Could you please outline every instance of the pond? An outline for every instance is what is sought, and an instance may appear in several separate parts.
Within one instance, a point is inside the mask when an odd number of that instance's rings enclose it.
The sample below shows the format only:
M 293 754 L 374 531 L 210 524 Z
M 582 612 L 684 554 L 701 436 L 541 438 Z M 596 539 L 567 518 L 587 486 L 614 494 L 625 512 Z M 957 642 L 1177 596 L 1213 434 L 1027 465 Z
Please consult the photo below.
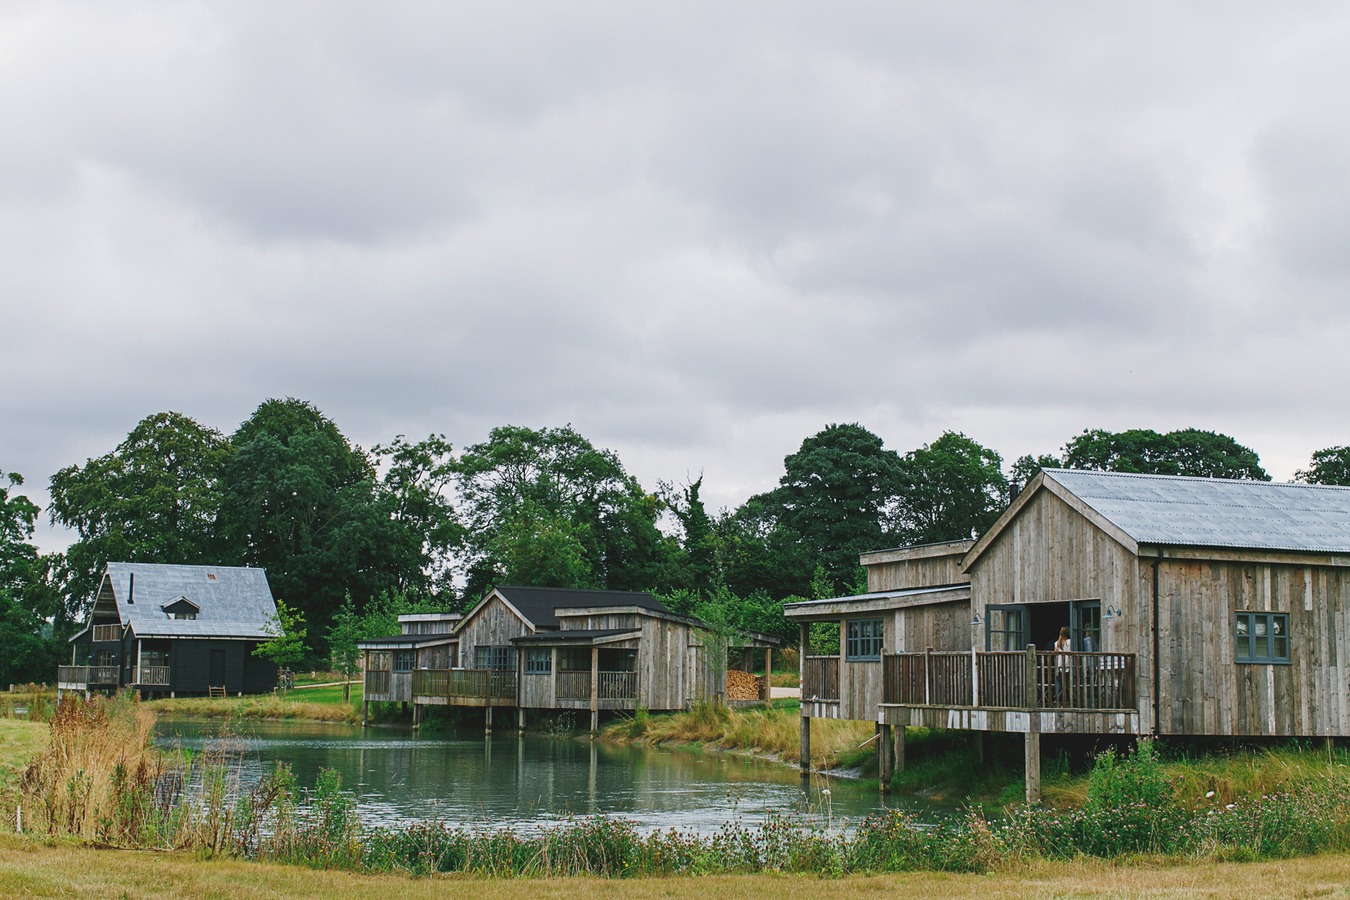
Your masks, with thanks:
M 361 820 L 368 825 L 401 826 L 417 820 L 440 820 L 459 825 L 506 826 L 528 831 L 573 816 L 604 814 L 627 819 L 644 829 L 669 828 L 708 833 L 733 820 L 750 826 L 777 815 L 794 815 L 827 826 L 845 826 L 887 806 L 904 808 L 922 821 L 933 821 L 949 812 L 941 808 L 881 798 L 875 787 L 847 779 L 813 776 L 803 783 L 794 767 L 725 753 L 618 746 L 575 739 L 501 733 L 486 739 L 481 729 L 421 735 L 404 728 L 352 726 L 298 721 L 231 723 L 164 719 L 157 725 L 157 741 L 161 746 L 229 753 L 238 760 L 244 782 L 251 785 L 279 761 L 290 765 L 300 788 L 312 788 L 320 768 L 335 769 L 356 799 Z

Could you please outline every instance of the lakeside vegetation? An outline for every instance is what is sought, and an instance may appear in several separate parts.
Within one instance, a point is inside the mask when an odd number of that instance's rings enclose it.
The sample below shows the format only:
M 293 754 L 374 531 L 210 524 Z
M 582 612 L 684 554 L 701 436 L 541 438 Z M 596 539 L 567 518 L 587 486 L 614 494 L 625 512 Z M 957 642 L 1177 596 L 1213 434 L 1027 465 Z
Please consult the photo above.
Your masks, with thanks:
M 286 766 L 280 766 L 253 785 L 245 785 L 229 756 L 159 755 L 150 744 L 151 711 L 130 697 L 62 700 L 50 722 L 50 740 L 25 769 L 13 799 L 23 807 L 27 831 L 51 838 L 73 838 L 112 847 L 190 851 L 203 857 L 290 863 L 328 869 L 417 875 L 663 877 L 691 875 L 808 874 L 837 876 L 910 871 L 1009 872 L 1051 861 L 1091 857 L 1110 861 L 1199 862 L 1276 859 L 1350 850 L 1350 761 L 1342 751 L 1288 750 L 1274 755 L 1238 757 L 1238 764 L 1182 761 L 1191 774 L 1179 778 L 1150 741 L 1123 757 L 1109 751 L 1097 756 L 1088 775 L 1082 804 L 1065 810 L 1030 804 L 993 818 L 978 810 L 923 829 L 901 812 L 882 811 L 844 832 L 784 817 L 750 827 L 733 821 L 708 836 L 672 830 L 644 832 L 626 820 L 601 816 L 573 820 L 530 834 L 432 821 L 401 828 L 363 827 L 356 815 L 355 800 L 332 771 L 323 772 L 311 792 L 300 791 Z M 1284 790 L 1264 795 L 1237 794 L 1250 786 L 1280 784 Z M 5 744 L 0 765 L 13 765 L 15 753 Z
M 326 722 L 359 723 L 362 686 L 356 683 L 351 685 L 351 701 L 344 700 L 341 685 L 327 685 L 294 689 L 285 693 L 218 698 L 192 697 L 159 699 L 145 702 L 145 707 L 168 716 L 239 720 L 274 720 L 297 719 Z

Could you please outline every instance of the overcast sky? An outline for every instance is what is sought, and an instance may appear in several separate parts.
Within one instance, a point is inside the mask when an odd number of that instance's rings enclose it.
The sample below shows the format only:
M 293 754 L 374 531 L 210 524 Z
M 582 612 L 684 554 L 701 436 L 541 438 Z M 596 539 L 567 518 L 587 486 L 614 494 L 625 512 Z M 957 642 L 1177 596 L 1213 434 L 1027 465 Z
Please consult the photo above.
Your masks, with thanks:
M 710 507 L 731 507 L 776 483 L 784 456 L 829 422 L 860 422 L 902 453 L 958 429 L 1005 456 L 1055 451 L 1085 427 L 1221 430 L 1256 450 L 1275 478 L 1290 478 L 1315 449 L 1350 442 L 1346 405 L 1350 366 L 1350 12 L 1343 4 L 1011 3 L 287 3 L 4 3 L 0 16 L 0 470 L 23 473 L 36 501 L 55 470 L 110 451 L 144 415 L 174 409 L 228 434 L 269 396 L 311 400 L 360 445 L 440 431 L 461 448 L 502 424 L 573 427 L 613 451 L 646 486 L 703 475 Z

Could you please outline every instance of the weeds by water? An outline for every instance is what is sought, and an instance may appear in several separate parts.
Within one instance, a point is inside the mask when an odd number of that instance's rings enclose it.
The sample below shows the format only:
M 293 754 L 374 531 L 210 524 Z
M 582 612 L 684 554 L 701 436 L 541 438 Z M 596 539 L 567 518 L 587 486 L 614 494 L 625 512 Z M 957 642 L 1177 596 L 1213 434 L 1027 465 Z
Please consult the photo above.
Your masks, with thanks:
M 1324 768 L 1306 773 L 1295 790 L 1223 803 L 1213 790 L 1200 798 L 1185 797 L 1185 781 L 1169 775 L 1149 741 L 1130 754 L 1102 753 L 1094 764 L 1084 804 L 1069 811 L 1029 805 L 993 820 L 976 811 L 933 827 L 921 827 L 902 813 L 888 810 L 845 830 L 830 829 L 802 820 L 780 817 L 755 826 L 733 821 L 709 836 L 674 830 L 642 832 L 632 822 L 604 816 L 572 820 L 533 834 L 428 821 L 404 828 L 362 828 L 353 798 L 334 771 L 323 771 L 312 792 L 302 796 L 286 766 L 279 766 L 251 788 L 241 783 L 239 761 L 229 755 L 159 754 L 149 745 L 150 716 L 138 702 L 125 697 L 95 701 L 62 700 L 51 721 L 51 745 L 27 768 L 21 794 L 35 830 L 118 846 L 187 849 L 202 853 L 365 872 L 458 873 L 498 876 L 663 876 L 689 874 L 810 873 L 829 875 L 903 871 L 987 871 L 1031 861 L 1085 856 L 1112 859 L 1146 854 L 1217 861 L 1280 858 L 1350 848 L 1350 774 L 1338 756 L 1330 755 Z M 726 725 L 727 711 L 703 711 L 705 722 Z

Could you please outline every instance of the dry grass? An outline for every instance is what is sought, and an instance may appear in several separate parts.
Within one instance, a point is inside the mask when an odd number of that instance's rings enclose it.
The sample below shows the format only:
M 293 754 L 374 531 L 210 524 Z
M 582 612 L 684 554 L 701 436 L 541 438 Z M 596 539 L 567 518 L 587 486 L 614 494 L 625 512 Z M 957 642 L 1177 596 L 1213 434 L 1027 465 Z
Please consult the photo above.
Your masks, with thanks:
M 162 770 L 159 753 L 150 746 L 155 716 L 128 695 L 84 701 L 68 696 L 59 702 L 49 724 L 49 738 L 46 748 L 33 757 L 23 774 L 20 784 L 25 816 L 33 829 L 91 839 L 99 836 L 100 823 L 109 820 L 128 778 L 143 783 L 153 782 Z
M 229 698 L 181 698 L 154 700 L 144 704 L 150 709 L 167 716 L 261 720 L 301 719 L 317 721 L 353 723 L 361 721 L 357 706 L 340 702 L 316 702 L 310 699 L 311 691 L 300 692 L 306 699 L 291 699 L 295 694 L 285 697 L 272 694 Z
M 748 751 L 792 762 L 800 761 L 800 717 L 797 709 L 785 707 L 738 709 L 702 704 L 687 712 L 639 717 L 611 725 L 602 736 L 608 740 L 649 744 L 678 743 L 702 743 L 719 749 Z M 812 766 L 818 768 L 832 768 L 855 763 L 859 745 L 874 735 L 874 727 L 868 723 L 839 720 L 811 719 Z
M 191 854 L 102 851 L 62 844 L 50 845 L 11 836 L 0 836 L 0 896 L 46 897 L 83 896 L 133 896 L 139 898 L 371 897 L 432 898 L 471 896 L 483 900 L 514 898 L 526 892 L 537 898 L 573 898 L 640 900 L 695 895 L 776 900 L 874 898 L 890 895 L 961 898 L 1062 897 L 1347 897 L 1350 880 L 1350 855 L 1328 855 L 1289 861 L 1242 864 L 1148 864 L 1121 866 L 1088 861 L 1020 867 L 992 875 L 915 874 L 827 879 L 809 876 L 718 876 L 697 878 L 501 880 L 456 877 L 413 879 L 397 876 L 369 876 L 280 865 L 222 860 L 204 861 Z

